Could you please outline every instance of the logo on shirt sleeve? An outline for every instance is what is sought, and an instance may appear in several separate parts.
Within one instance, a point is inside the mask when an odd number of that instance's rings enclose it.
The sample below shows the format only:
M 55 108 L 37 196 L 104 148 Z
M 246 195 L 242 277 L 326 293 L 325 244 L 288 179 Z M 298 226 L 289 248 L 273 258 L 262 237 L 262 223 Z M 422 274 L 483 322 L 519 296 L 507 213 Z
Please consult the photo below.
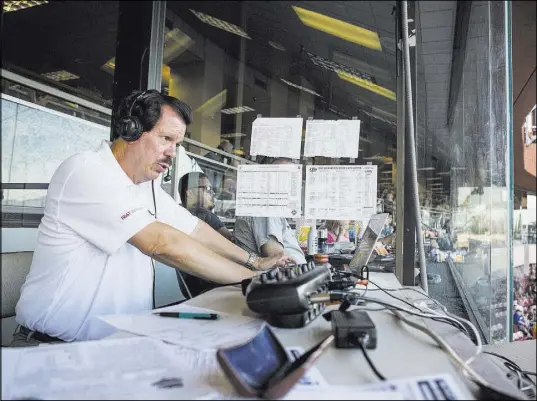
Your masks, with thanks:
M 126 219 L 130 216 L 139 211 L 144 209 L 143 207 L 139 207 L 131 210 L 127 212 L 121 216 L 121 220 L 125 220 Z

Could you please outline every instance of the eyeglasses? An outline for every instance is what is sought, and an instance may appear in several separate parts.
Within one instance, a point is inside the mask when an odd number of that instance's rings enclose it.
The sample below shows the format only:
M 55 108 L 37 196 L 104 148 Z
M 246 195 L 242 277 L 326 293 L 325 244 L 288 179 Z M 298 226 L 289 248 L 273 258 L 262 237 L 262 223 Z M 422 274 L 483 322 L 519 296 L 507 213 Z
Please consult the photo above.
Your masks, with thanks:
M 216 193 L 213 187 L 209 185 L 205 186 L 199 186 L 196 188 L 201 188 L 208 192 L 209 193 L 214 194 Z

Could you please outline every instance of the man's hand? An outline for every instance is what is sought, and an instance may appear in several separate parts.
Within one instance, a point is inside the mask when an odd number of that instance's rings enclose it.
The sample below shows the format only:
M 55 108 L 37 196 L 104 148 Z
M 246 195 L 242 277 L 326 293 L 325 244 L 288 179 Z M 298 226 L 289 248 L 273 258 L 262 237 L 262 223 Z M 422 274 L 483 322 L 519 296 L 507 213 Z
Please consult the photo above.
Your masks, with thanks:
M 274 267 L 285 267 L 289 263 L 297 263 L 294 259 L 282 253 L 276 255 L 267 257 L 263 257 L 259 258 L 257 263 L 255 265 L 255 270 L 265 270 L 270 269 Z

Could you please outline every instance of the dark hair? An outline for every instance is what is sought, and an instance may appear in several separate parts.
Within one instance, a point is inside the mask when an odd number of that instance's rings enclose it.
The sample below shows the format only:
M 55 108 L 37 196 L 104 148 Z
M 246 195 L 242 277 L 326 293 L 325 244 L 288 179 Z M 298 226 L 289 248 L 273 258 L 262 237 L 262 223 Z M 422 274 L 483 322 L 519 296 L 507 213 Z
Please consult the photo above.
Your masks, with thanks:
M 150 131 L 155 126 L 159 119 L 161 114 L 161 108 L 166 105 L 170 106 L 184 121 L 187 126 L 192 122 L 192 109 L 184 102 L 171 96 L 165 95 L 156 90 L 147 90 L 143 96 L 136 100 L 135 104 L 132 103 L 143 92 L 139 91 L 134 91 L 122 100 L 117 110 L 116 118 L 127 117 L 131 106 L 132 110 L 131 115 L 138 117 L 143 128 L 144 132 Z M 114 131 L 113 139 L 118 138 L 118 134 Z
M 182 205 L 186 207 L 187 202 L 187 198 L 186 194 L 187 190 L 194 188 L 199 186 L 199 182 L 204 178 L 209 178 L 204 173 L 196 172 L 191 172 L 184 175 L 180 178 L 178 186 L 178 190 Z

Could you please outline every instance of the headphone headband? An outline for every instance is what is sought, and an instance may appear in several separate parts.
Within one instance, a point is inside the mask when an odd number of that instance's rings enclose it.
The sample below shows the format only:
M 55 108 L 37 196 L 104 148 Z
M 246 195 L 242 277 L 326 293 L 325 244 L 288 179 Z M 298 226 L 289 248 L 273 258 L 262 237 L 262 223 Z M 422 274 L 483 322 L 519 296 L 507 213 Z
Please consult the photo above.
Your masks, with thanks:
M 120 117 L 115 124 L 115 128 L 117 135 L 123 139 L 128 142 L 132 142 L 138 140 L 141 136 L 143 132 L 143 126 L 138 117 L 132 115 L 132 111 L 134 106 L 138 101 L 147 96 L 149 90 L 146 90 L 137 95 L 132 102 L 128 110 L 128 115 L 124 117 Z
M 141 92 L 140 94 L 135 97 L 130 106 L 128 112 L 128 117 L 131 117 L 133 108 L 136 103 L 141 99 L 147 95 L 148 90 Z

